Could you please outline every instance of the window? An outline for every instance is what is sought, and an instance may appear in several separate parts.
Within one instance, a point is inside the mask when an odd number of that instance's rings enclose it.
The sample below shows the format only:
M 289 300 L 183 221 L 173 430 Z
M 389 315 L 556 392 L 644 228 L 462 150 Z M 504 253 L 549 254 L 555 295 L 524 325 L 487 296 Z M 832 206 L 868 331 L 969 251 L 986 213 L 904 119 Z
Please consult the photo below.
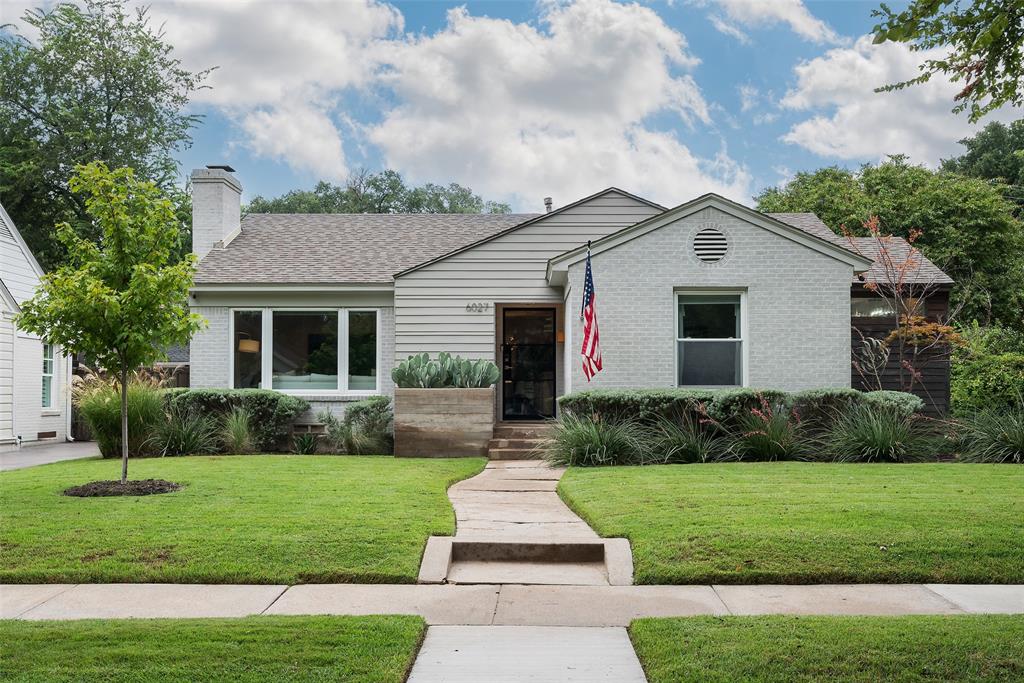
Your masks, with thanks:
M 380 361 L 379 348 L 379 315 L 377 310 L 340 309 L 311 311 L 259 309 L 232 311 L 232 381 L 235 388 L 266 388 L 295 393 L 353 392 L 368 393 L 378 391 Z
M 855 318 L 876 317 L 894 317 L 893 302 L 881 297 L 874 296 L 870 297 L 851 297 L 851 316 Z M 921 300 L 917 298 L 908 298 L 905 303 L 911 309 L 912 315 L 922 315 L 920 309 Z
M 313 312 L 299 312 L 273 311 L 273 366 L 272 385 L 273 389 L 304 391 L 338 391 L 338 315 L 337 311 Z
M 235 311 L 233 315 L 233 388 L 262 388 L 262 311 L 257 310 L 252 311 Z
M 42 347 L 42 383 L 41 404 L 42 408 L 53 408 L 53 386 L 54 364 L 54 348 L 52 344 L 44 343 Z
M 741 297 L 737 294 L 713 295 L 697 294 L 678 294 L 677 321 L 678 386 L 741 386 L 742 381 Z

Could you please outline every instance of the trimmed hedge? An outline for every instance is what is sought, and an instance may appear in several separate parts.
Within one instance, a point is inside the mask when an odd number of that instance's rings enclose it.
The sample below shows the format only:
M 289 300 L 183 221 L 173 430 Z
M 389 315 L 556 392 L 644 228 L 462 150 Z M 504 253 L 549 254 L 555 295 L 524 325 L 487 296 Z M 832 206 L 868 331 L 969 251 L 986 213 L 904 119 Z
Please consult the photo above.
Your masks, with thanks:
M 1019 407 L 1024 400 L 1024 353 L 1005 353 L 996 355 L 982 355 L 953 363 L 951 371 L 951 401 L 953 412 L 961 416 L 969 416 L 975 413 L 991 410 L 1011 410 Z
M 920 398 L 909 393 L 890 391 L 861 392 L 851 388 L 820 388 L 792 393 L 773 389 L 736 388 L 717 390 L 691 389 L 588 390 L 573 393 L 560 397 L 558 401 L 562 411 L 578 416 L 591 416 L 614 422 L 632 420 L 652 424 L 662 417 L 694 412 L 701 404 L 709 417 L 722 423 L 732 423 L 740 416 L 762 407 L 764 402 L 776 409 L 794 409 L 801 419 L 817 426 L 827 422 L 831 415 L 864 404 L 891 409 L 902 415 L 910 415 L 922 410 L 925 404 Z
M 292 421 L 310 408 L 309 403 L 301 398 L 266 389 L 204 389 L 175 388 L 164 390 L 164 399 L 168 409 L 185 411 L 198 415 L 216 415 L 221 418 L 235 408 L 243 409 L 249 414 L 254 449 L 259 452 L 280 450 L 287 442 Z

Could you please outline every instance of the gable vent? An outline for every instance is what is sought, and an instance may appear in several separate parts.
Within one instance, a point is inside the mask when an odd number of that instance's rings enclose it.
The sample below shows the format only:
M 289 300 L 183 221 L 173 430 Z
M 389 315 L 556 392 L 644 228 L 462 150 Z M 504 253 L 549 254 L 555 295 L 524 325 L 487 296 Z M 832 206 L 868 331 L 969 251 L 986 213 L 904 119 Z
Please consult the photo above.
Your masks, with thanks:
M 701 230 L 697 233 L 694 239 L 694 251 L 696 256 L 703 262 L 716 262 L 722 259 L 726 254 L 728 247 L 726 236 L 721 232 L 714 228 L 709 227 Z

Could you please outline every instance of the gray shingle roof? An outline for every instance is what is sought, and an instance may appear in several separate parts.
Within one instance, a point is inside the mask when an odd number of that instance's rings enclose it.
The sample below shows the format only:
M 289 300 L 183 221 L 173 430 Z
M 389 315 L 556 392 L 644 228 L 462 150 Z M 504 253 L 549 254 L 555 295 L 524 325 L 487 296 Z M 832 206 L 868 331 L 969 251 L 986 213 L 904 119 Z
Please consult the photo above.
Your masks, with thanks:
M 901 278 L 908 284 L 951 284 L 955 282 L 937 266 L 918 251 L 914 260 L 907 261 L 911 247 L 902 237 L 892 237 L 885 245 L 894 269 L 903 267 L 906 263 L 905 275 Z M 866 282 L 880 282 L 886 280 L 886 268 L 879 260 L 882 247 L 876 239 L 871 237 L 855 237 L 853 240 L 856 248 L 862 255 L 875 261 L 871 269 L 862 274 Z
M 242 220 L 240 233 L 223 249 L 215 249 L 200 261 L 195 280 L 196 284 L 274 283 L 279 284 L 352 284 L 391 283 L 393 274 L 495 234 L 534 217 L 537 214 L 250 214 Z

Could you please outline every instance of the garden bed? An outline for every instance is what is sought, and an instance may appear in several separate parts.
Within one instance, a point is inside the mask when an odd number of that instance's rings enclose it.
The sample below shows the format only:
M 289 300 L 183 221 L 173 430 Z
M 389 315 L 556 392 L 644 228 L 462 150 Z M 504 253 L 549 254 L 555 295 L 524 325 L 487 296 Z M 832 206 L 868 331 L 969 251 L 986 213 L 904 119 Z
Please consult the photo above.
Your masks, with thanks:
M 1014 465 L 926 464 L 730 463 L 570 469 L 558 485 L 561 497 L 603 537 L 628 537 L 632 546 L 637 584 L 746 583 L 1023 583 L 1024 576 L 1024 468 Z
M 427 537 L 455 533 L 454 513 L 445 492 L 450 484 L 478 473 L 485 462 L 479 459 L 396 460 L 388 457 L 262 456 L 208 456 L 135 460 L 129 468 L 133 478 L 165 478 L 185 485 L 172 495 L 132 497 L 76 498 L 61 495 L 70 486 L 111 476 L 119 464 L 101 460 L 80 460 L 0 473 L 0 583 L 159 582 L 184 583 L 414 583 Z

